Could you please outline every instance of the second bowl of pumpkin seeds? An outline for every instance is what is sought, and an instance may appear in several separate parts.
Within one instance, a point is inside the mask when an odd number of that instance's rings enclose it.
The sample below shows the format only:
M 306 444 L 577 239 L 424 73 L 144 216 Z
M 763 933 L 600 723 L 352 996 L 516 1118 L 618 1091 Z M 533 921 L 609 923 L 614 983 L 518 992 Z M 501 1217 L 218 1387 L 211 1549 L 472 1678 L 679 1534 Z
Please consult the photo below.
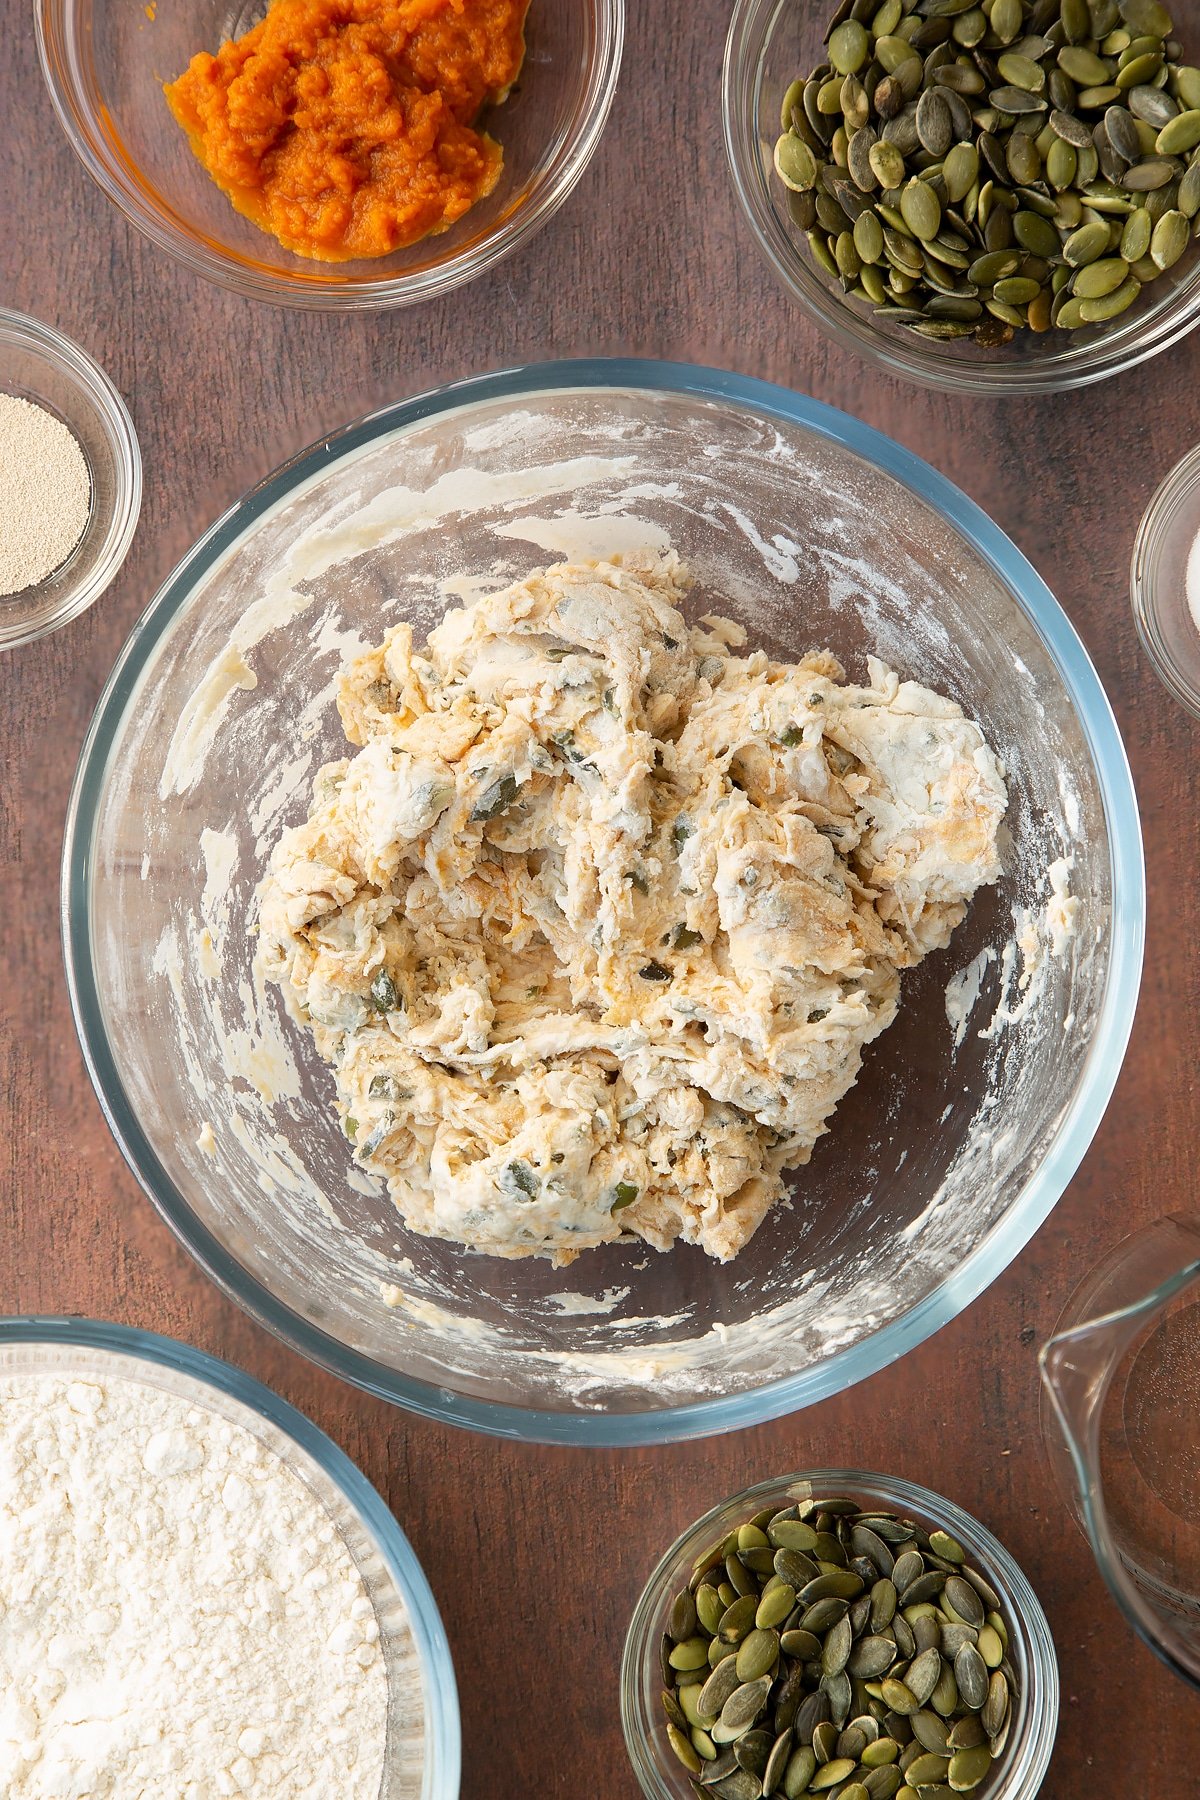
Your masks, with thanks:
M 724 128 L 736 189 L 762 251 L 794 299 L 825 332 L 887 370 L 943 388 L 980 393 L 1053 391 L 1101 380 L 1177 343 L 1200 319 L 1200 21 L 1190 16 L 1179 33 L 1161 0 L 847 0 L 838 8 L 811 8 L 799 0 L 740 0 L 731 23 L 725 62 Z
M 1045 1776 L 1056 1735 L 1060 1683 L 1046 1616 L 1018 1565 L 993 1535 L 952 1501 L 900 1479 L 847 1470 L 821 1470 L 761 1483 L 708 1512 L 664 1554 L 641 1596 L 627 1636 L 621 1676 L 622 1722 L 631 1763 L 648 1800 L 865 1800 L 940 1800 L 953 1793 L 974 1793 L 978 1800 L 1033 1800 Z

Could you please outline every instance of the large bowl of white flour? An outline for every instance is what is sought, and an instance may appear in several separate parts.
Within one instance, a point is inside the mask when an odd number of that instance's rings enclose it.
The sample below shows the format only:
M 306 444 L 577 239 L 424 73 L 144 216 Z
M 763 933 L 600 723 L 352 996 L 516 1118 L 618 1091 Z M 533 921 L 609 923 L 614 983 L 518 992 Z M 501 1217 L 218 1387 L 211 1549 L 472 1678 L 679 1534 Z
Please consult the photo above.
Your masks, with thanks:
M 150 1800 L 213 1800 L 222 1795 L 301 1800 L 318 1793 L 342 1800 L 455 1800 L 459 1790 L 459 1731 L 454 1675 L 436 1604 L 407 1542 L 379 1496 L 333 1444 L 304 1418 L 239 1371 L 171 1340 L 91 1322 L 48 1318 L 0 1321 L 0 1789 L 9 1800 L 133 1795 Z
M 948 482 L 899 447 L 845 416 L 764 384 L 687 367 L 595 361 L 529 369 L 466 383 L 368 418 L 293 460 L 219 521 L 172 575 L 129 640 L 98 709 L 73 792 L 64 853 L 65 946 L 74 1009 L 94 1082 L 122 1150 L 157 1207 L 206 1270 L 258 1319 L 304 1353 L 366 1388 L 424 1413 L 500 1433 L 595 1443 L 657 1441 L 750 1424 L 838 1391 L 897 1357 L 958 1312 L 1009 1263 L 1045 1218 L 1088 1148 L 1120 1069 L 1140 977 L 1144 891 L 1137 805 L 1113 716 L 1082 645 L 1046 587 L 1008 539 Z M 335 699 L 343 670 L 405 626 L 418 648 L 448 613 L 564 560 L 642 558 L 678 555 L 693 578 L 680 604 L 689 629 L 716 614 L 779 664 L 830 652 L 851 684 L 870 684 L 879 666 L 960 708 L 1002 764 L 1007 794 L 996 879 L 978 891 L 949 942 L 902 971 L 896 1018 L 866 1046 L 860 1074 L 778 1200 L 730 1261 L 605 1230 L 565 1270 L 536 1255 L 516 1261 L 422 1233 L 419 1157 L 405 1161 L 406 1217 L 353 1139 L 378 1124 L 348 1116 L 349 1071 L 328 1061 L 257 960 L 258 892 L 280 834 L 308 819 L 317 772 L 349 754 Z M 367 1101 L 393 1091 L 367 1071 Z

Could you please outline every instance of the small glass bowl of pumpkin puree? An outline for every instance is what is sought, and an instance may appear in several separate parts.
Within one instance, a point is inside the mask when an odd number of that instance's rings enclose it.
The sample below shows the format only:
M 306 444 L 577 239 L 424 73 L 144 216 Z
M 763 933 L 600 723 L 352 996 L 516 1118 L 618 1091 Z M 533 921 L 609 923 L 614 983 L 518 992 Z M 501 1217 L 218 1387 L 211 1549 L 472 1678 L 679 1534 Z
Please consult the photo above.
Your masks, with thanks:
M 37 26 L 43 72 L 61 123 L 85 167 L 119 209 L 152 240 L 199 273 L 251 298 L 316 309 L 377 309 L 427 301 L 484 273 L 533 235 L 561 205 L 586 169 L 606 120 L 619 71 L 624 31 L 623 0 L 282 0 L 37 0 Z

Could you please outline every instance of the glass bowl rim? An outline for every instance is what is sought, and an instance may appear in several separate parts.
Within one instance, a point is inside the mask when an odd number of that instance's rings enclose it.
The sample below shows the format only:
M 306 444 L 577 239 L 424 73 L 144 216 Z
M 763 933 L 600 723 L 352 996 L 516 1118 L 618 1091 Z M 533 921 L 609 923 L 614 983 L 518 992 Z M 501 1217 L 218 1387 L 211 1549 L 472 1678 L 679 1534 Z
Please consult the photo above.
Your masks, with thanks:
M 1176 510 L 1190 492 L 1197 496 L 1197 529 L 1200 533 L 1200 443 L 1182 456 L 1157 487 L 1139 523 L 1131 558 L 1130 587 L 1134 620 L 1142 644 L 1161 682 L 1174 699 L 1194 716 L 1200 718 L 1200 678 L 1188 678 L 1172 653 L 1160 628 L 1157 577 L 1162 534 L 1172 521 Z M 1200 668 L 1200 645 L 1198 641 L 1197 662 Z
M 0 1317 L 0 1350 L 11 1345 L 41 1345 L 48 1348 L 102 1351 L 172 1371 L 244 1405 L 296 1443 L 327 1475 L 357 1514 L 404 1600 L 424 1679 L 427 1720 L 425 1739 L 426 1769 L 422 1784 L 423 1800 L 457 1800 L 461 1779 L 461 1728 L 457 1684 L 447 1634 L 427 1576 L 395 1515 L 363 1472 L 319 1426 L 266 1385 L 233 1364 L 178 1339 L 134 1327 L 74 1315 L 32 1314 Z
M 1005 1269 L 1050 1213 L 1084 1156 L 1113 1091 L 1132 1025 L 1140 979 L 1145 927 L 1145 877 L 1140 823 L 1130 769 L 1111 708 L 1082 642 L 1045 583 L 997 524 L 944 476 L 899 444 L 843 412 L 764 381 L 689 364 L 600 358 L 527 365 L 455 382 L 383 408 L 298 452 L 220 516 L 176 566 L 130 633 L 97 704 L 72 784 L 64 831 L 60 904 L 67 986 L 85 1063 L 107 1122 L 130 1168 L 170 1228 L 222 1291 L 293 1349 L 368 1392 L 436 1420 L 525 1441 L 627 1446 L 678 1441 L 764 1422 L 844 1390 L 915 1347 L 966 1307 Z M 266 511 L 323 474 L 333 460 L 428 419 L 520 395 L 593 390 L 657 394 L 721 404 L 807 428 L 877 466 L 942 514 L 1008 587 L 1060 674 L 1088 745 L 1106 813 L 1112 880 L 1111 947 L 1102 1003 L 1081 1076 L 1046 1154 L 1006 1213 L 961 1262 L 904 1315 L 818 1364 L 754 1389 L 671 1407 L 622 1413 L 557 1412 L 486 1400 L 391 1370 L 329 1336 L 266 1292 L 200 1222 L 157 1158 L 129 1102 L 106 1036 L 91 956 L 89 899 L 93 828 L 111 746 L 141 672 L 197 582 Z
M 714 1505 L 681 1532 L 656 1563 L 637 1600 L 624 1641 L 620 1670 L 620 1702 L 623 1737 L 634 1774 L 647 1800 L 673 1800 L 673 1794 L 643 1742 L 634 1712 L 655 1619 L 678 1577 L 675 1566 L 692 1540 L 705 1538 L 728 1512 L 755 1511 L 771 1497 L 802 1484 L 910 1508 L 917 1520 L 935 1520 L 987 1564 L 983 1573 L 998 1586 L 1021 1637 L 1030 1671 L 1030 1690 L 1043 1689 L 1044 1712 L 1029 1721 L 1024 1759 L 1010 1770 L 1000 1800 L 1031 1800 L 1043 1784 L 1056 1740 L 1061 1697 L 1060 1680 L 1053 1636 L 1041 1602 L 1013 1553 L 975 1516 L 941 1494 L 906 1479 L 863 1470 L 818 1468 L 760 1481 Z M 1013 1775 L 1020 1777 L 1020 1787 L 1010 1785 Z
M 139 440 L 127 405 L 107 372 L 88 351 L 62 332 L 29 315 L 0 306 L 0 347 L 14 344 L 54 368 L 89 407 L 99 423 L 112 453 L 115 473 L 115 489 L 112 515 L 105 528 L 103 544 L 89 575 L 68 585 L 56 610 L 47 618 L 0 633 L 0 650 L 13 649 L 46 636 L 78 618 L 108 589 L 123 565 L 139 522 L 143 487 L 143 469 Z M 90 513 L 85 535 L 93 522 Z
M 489 271 L 524 244 L 559 211 L 590 164 L 607 123 L 620 73 L 625 38 L 626 0 L 588 0 L 596 26 L 596 46 L 586 68 L 584 86 L 555 169 L 538 195 L 523 198 L 506 218 L 483 239 L 419 271 L 350 283 L 329 264 L 277 270 L 238 255 L 176 222 L 169 205 L 149 202 L 95 123 L 80 70 L 76 30 L 69 24 L 80 0 L 35 0 L 36 39 L 42 76 L 60 126 L 86 172 L 118 211 L 155 245 L 191 271 L 243 296 L 282 306 L 317 311 L 366 311 L 420 304 L 447 293 Z
M 1200 325 L 1200 286 L 1180 310 L 1171 308 L 1109 351 L 1107 335 L 1083 349 L 1077 362 L 1051 362 L 1035 358 L 1023 363 L 985 365 L 962 362 L 937 350 L 887 338 L 864 315 L 843 303 L 815 277 L 805 281 L 808 271 L 796 255 L 787 255 L 771 223 L 743 151 L 745 133 L 752 124 L 742 106 L 751 55 L 761 56 L 761 43 L 755 35 L 764 14 L 770 13 L 763 40 L 791 0 L 735 0 L 726 39 L 722 73 L 722 119 L 726 156 L 735 194 L 758 251 L 792 301 L 823 334 L 891 376 L 915 381 L 941 391 L 1001 398 L 1070 391 L 1117 376 L 1171 347 Z M 758 72 L 751 72 L 756 102 L 760 87 Z

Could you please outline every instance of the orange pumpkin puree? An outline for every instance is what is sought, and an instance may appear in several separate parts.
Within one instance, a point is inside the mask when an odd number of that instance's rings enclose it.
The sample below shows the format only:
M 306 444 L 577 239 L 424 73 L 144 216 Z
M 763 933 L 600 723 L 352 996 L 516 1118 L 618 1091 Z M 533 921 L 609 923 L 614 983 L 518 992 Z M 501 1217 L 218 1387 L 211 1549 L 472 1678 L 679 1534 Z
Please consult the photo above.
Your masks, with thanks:
M 327 261 L 380 257 L 449 227 L 496 186 L 504 160 L 500 145 L 473 126 L 482 109 L 505 98 L 521 68 L 526 0 L 275 0 L 262 22 L 214 54 L 198 53 L 180 78 L 165 87 L 166 98 L 200 162 L 239 211 L 293 252 Z

